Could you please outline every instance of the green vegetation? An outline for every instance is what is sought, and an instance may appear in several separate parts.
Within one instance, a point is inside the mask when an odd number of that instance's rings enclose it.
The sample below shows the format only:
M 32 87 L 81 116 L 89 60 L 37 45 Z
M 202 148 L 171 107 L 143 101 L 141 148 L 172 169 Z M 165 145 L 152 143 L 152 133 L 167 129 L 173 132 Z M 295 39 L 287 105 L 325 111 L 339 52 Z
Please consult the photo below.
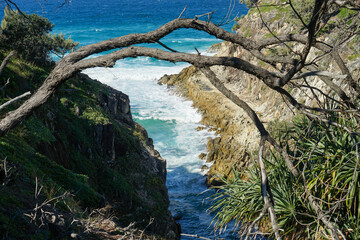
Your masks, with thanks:
M 296 11 L 301 17 L 306 24 L 307 24 L 310 22 L 313 11 L 315 0 L 303 0 L 301 1 L 293 1 L 294 5 L 294 8 Z M 290 14 L 293 19 L 297 19 L 298 18 L 295 12 L 291 11 L 291 14 Z
M 49 55 L 51 53 L 55 54 L 60 57 L 64 56 L 67 52 L 72 51 L 78 46 L 78 43 L 74 42 L 71 38 L 65 39 L 63 34 L 50 34 L 54 25 L 47 19 L 35 14 L 30 14 L 20 13 L 16 10 L 12 10 L 7 6 L 4 11 L 4 17 L 1 23 L 0 45 L 7 50 L 11 49 L 17 51 L 19 55 L 25 59 L 39 63 L 45 63 L 50 60 Z
M 82 117 L 83 115 L 83 118 L 87 119 L 93 122 L 93 124 L 108 124 L 110 123 L 108 118 L 104 116 L 104 114 L 98 109 L 94 109 L 90 107 L 87 107 L 83 112 Z
M 0 140 L 0 238 L 21 239 L 69 239 L 50 228 L 47 224 L 41 225 L 40 216 L 34 221 L 26 215 L 32 213 L 36 204 L 55 198 L 47 207 L 46 211 L 63 215 L 66 219 L 62 230 L 78 233 L 83 232 L 83 225 L 79 223 L 72 223 L 72 219 L 76 219 L 80 222 L 87 218 L 92 210 L 103 207 L 105 203 L 110 204 L 120 226 L 126 226 L 132 222 L 136 222 L 138 228 L 143 228 L 149 223 L 143 221 L 154 217 L 161 221 L 168 213 L 163 180 L 144 166 L 144 147 L 147 139 L 142 128 L 119 120 L 121 113 L 113 114 L 104 102 L 114 90 L 80 74 L 64 83 L 56 94 L 30 117 Z M 7 79 L 11 81 L 0 92 L 0 104 L 27 91 L 35 91 L 49 74 L 52 68 L 48 61 L 49 53 L 55 52 L 61 55 L 77 46 L 69 39 L 49 34 L 53 26 L 48 20 L 34 14 L 25 17 L 18 12 L 6 9 L 2 25 L 0 59 L 4 59 L 13 48 L 21 54 L 11 59 L 0 77 L 0 84 L 4 85 Z M 0 113 L 2 117 L 9 111 L 18 107 L 20 103 L 14 103 Z M 39 196 L 35 197 L 36 182 L 41 190 Z M 112 142 L 109 136 L 114 138 L 115 156 L 111 150 Z M 30 43 L 34 44 L 35 48 L 29 48 Z M 148 195 L 147 200 L 142 197 Z
M 321 113 L 314 111 L 310 114 L 317 114 L 323 121 L 315 120 L 309 116 L 305 117 L 301 115 L 295 116 L 291 122 L 274 120 L 266 125 L 267 129 L 271 135 L 286 151 L 300 173 L 300 177 L 294 178 L 281 155 L 273 149 L 267 149 L 265 153 L 265 166 L 269 180 L 269 187 L 268 194 L 272 195 L 278 225 L 281 230 L 280 234 L 283 239 L 333 239 L 330 228 L 320 220 L 319 215 L 310 199 L 314 198 L 323 214 L 327 215 L 331 223 L 342 232 L 347 239 L 360 239 L 360 194 L 359 141 L 359 117 L 357 111 L 359 101 L 358 93 L 346 92 L 352 98 L 356 107 L 347 112 L 351 107 L 340 104 L 329 97 L 310 104 L 306 101 L 311 106 L 326 109 Z M 235 222 L 240 235 L 246 236 L 250 226 L 255 227 L 252 232 L 259 230 L 270 234 L 275 239 L 268 213 L 259 220 L 260 215 L 264 207 L 264 201 L 261 192 L 261 181 L 256 152 L 251 167 L 247 169 L 233 169 L 233 178 L 223 178 L 224 185 L 216 187 L 217 193 L 212 197 L 214 204 L 210 210 L 216 212 L 215 225 L 218 230 L 224 230 L 231 221 Z M 331 5 L 329 16 L 316 34 L 317 40 L 325 42 L 331 46 L 341 46 L 339 53 L 347 66 L 351 66 L 353 60 L 359 60 L 359 32 L 347 32 L 343 29 L 357 29 L 359 25 L 359 11 Z M 285 35 L 290 33 L 306 35 L 307 30 L 288 4 L 280 5 L 286 1 L 265 0 L 260 2 L 259 8 L 263 18 L 275 35 Z M 257 8 L 253 6 L 245 19 L 239 19 L 235 27 L 245 37 L 252 35 L 255 40 L 274 37 L 265 27 L 250 31 L 248 25 L 260 18 Z M 293 5 L 306 24 L 310 22 L 314 6 L 314 0 L 298 1 L 293 0 Z M 286 47 L 273 45 L 262 52 L 268 56 L 297 58 Z M 305 88 L 296 87 L 297 80 L 293 80 L 295 86 L 288 85 L 288 91 L 301 104 L 305 103 Z M 320 70 L 330 71 L 330 65 L 336 66 L 335 61 L 325 60 L 315 63 L 321 66 Z M 311 85 L 321 80 L 306 78 L 306 83 Z M 358 70 L 351 68 L 354 79 L 358 78 Z M 292 42 L 287 42 L 288 46 L 293 49 L 301 44 L 294 46 Z M 337 96 L 329 90 L 330 96 L 338 100 Z M 312 96 L 316 97 L 323 94 L 313 92 Z M 345 82 L 337 83 L 342 89 Z M 259 66 L 266 66 L 266 63 L 259 62 Z M 320 50 L 313 55 L 320 56 Z M 250 225 L 256 220 L 256 225 Z M 323 89 L 318 86 L 314 89 Z M 272 69 L 269 64 L 268 70 Z M 286 23 L 288 27 L 284 29 Z
M 258 0 L 239 0 L 240 3 L 246 4 L 247 8 L 251 8 L 254 4 L 258 2 Z
M 280 122 L 274 123 L 272 128 L 272 135 L 282 139 L 282 143 L 287 144 L 287 151 L 297 163 L 297 165 L 304 174 L 304 178 L 295 179 L 287 169 L 282 158 L 277 154 L 268 151 L 266 163 L 276 213 L 280 229 L 286 229 L 282 234 L 284 238 L 307 239 L 328 239 L 330 234 L 318 219 L 314 210 L 306 200 L 310 194 L 319 199 L 322 211 L 334 213 L 332 218 L 340 229 L 347 235 L 348 239 L 359 239 L 360 233 L 359 225 L 360 213 L 360 174 L 358 150 L 359 135 L 349 133 L 341 127 L 331 126 L 321 122 L 311 121 L 302 116 L 294 118 L 290 128 L 288 124 Z M 234 170 L 234 178 L 228 180 L 224 179 L 225 185 L 218 187 L 221 191 L 214 195 L 215 203 L 211 210 L 219 210 L 216 216 L 216 227 L 223 229 L 233 219 L 245 235 L 249 226 L 259 215 L 264 205 L 260 189 L 260 174 L 256 166 L 241 172 Z M 358 122 L 355 117 L 350 114 L 333 114 L 332 120 L 354 131 L 358 130 Z M 267 218 L 263 218 L 258 224 L 263 231 L 270 231 Z

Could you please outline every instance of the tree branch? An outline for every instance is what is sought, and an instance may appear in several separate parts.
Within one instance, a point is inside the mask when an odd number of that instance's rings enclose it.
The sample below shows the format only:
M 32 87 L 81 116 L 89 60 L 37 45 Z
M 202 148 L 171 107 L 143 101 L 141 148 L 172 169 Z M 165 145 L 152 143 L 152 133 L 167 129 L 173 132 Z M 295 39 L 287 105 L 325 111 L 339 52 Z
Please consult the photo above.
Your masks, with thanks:
M 1 87 L 0 86 L 0 90 L 3 90 L 10 82 L 10 78 L 8 78 L 5 84 Z
M 265 128 L 255 112 L 247 103 L 243 101 L 239 98 L 232 92 L 225 87 L 225 86 L 216 76 L 209 68 L 201 68 L 201 70 L 210 81 L 217 89 L 234 103 L 245 111 L 257 128 L 262 138 L 266 139 L 283 157 L 288 168 L 296 178 L 299 176 L 299 172 L 294 165 L 289 156 L 277 143 L 271 136 Z
M 15 51 L 11 51 L 4 59 L 1 64 L 0 67 L 0 75 L 1 77 L 2 73 L 6 66 L 13 56 L 15 56 L 16 52 Z
M 219 65 L 237 68 L 260 79 L 268 86 L 279 93 L 298 110 L 308 116 L 333 125 L 342 127 L 353 134 L 355 134 L 344 126 L 330 121 L 310 112 L 312 110 L 320 110 L 299 104 L 283 87 L 292 79 L 312 75 L 318 75 L 333 91 L 337 93 L 344 102 L 352 102 L 342 89 L 331 81 L 330 74 L 321 74 L 312 64 L 309 68 L 311 73 L 298 74 L 307 66 L 306 60 L 313 47 L 332 55 L 347 80 L 356 91 L 359 87 L 350 74 L 349 70 L 333 47 L 316 40 L 316 34 L 320 27 L 322 18 L 327 6 L 327 0 L 315 0 L 315 6 L 311 20 L 307 26 L 308 30 L 307 36 L 289 34 L 269 39 L 264 39 L 257 42 L 240 35 L 228 32 L 213 23 L 196 19 L 182 19 L 180 14 L 179 18 L 169 22 L 151 32 L 139 34 L 131 34 L 89 45 L 69 54 L 57 63 L 55 67 L 39 89 L 17 109 L 7 114 L 0 122 L 0 136 L 2 136 L 47 101 L 63 82 L 82 70 L 92 67 L 113 67 L 117 60 L 129 57 L 146 56 L 173 62 L 188 62 L 199 68 L 216 88 L 234 103 L 245 111 L 259 131 L 261 138 L 258 162 L 261 174 L 262 193 L 270 218 L 276 239 L 281 239 L 274 209 L 271 202 L 267 175 L 263 159 L 264 143 L 268 142 L 282 155 L 287 166 L 295 178 L 299 178 L 299 172 L 287 153 L 269 134 L 255 112 L 249 105 L 228 89 L 224 85 L 211 70 L 210 66 Z M 283 68 L 288 70 L 285 75 L 282 71 L 274 73 L 237 57 L 216 57 L 202 56 L 198 54 L 180 53 L 173 50 L 160 42 L 163 37 L 180 28 L 190 28 L 206 32 L 220 39 L 237 44 L 258 59 L 273 65 L 277 63 L 288 64 Z M 275 44 L 285 44 L 292 41 L 304 45 L 300 57 L 290 48 L 295 56 L 267 56 L 261 52 L 265 47 L 269 47 Z M 329 217 L 324 213 L 314 198 L 310 194 L 309 201 L 319 218 L 331 232 L 334 238 L 339 239 L 338 233 L 343 234 L 330 221 Z M 131 46 L 140 43 L 154 43 L 155 41 L 173 53 L 155 49 Z M 114 49 L 121 49 L 102 56 L 90 59 L 85 59 L 91 55 Z M 28 92 L 11 100 L 0 106 L 0 110 L 13 102 L 31 94 Z M 352 109 L 354 105 L 347 104 Z
M 261 138 L 259 152 L 258 160 L 258 164 L 260 169 L 261 181 L 261 190 L 264 201 L 265 206 L 268 206 L 268 212 L 270 217 L 270 221 L 271 221 L 273 231 L 277 240 L 280 240 L 281 238 L 279 231 L 279 229 L 276 216 L 274 209 L 273 203 L 270 199 L 268 195 L 267 190 L 270 189 L 267 175 L 265 165 L 263 161 L 263 157 L 264 145 L 266 140 L 265 138 Z
M 0 106 L 0 111 L 4 109 L 6 107 L 19 100 L 31 94 L 31 92 L 29 91 L 12 99 L 8 101 Z

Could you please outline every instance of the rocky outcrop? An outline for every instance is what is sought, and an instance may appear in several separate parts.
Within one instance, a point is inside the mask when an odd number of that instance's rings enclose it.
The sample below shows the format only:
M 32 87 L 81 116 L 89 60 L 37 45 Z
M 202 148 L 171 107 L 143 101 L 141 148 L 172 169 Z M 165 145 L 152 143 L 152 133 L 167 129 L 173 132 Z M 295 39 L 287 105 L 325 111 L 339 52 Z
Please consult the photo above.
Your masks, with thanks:
M 154 148 L 152 140 L 143 127 L 133 121 L 130 108 L 130 101 L 128 96 L 80 73 L 79 75 L 65 83 L 53 98 L 17 129 L 11 132 L 0 143 L 0 182 L 16 182 L 16 184 L 8 184 L 1 187 L 6 194 L 0 196 L 0 232 L 5 232 L 14 239 L 24 239 L 23 236 L 42 236 L 46 235 L 50 238 L 70 237 L 74 236 L 80 239 L 111 239 L 105 236 L 129 239 L 125 236 L 129 231 L 140 234 L 147 240 L 146 234 L 152 234 L 151 239 L 177 239 L 179 235 L 179 228 L 168 209 L 169 199 L 166 184 L 166 162 Z M 21 212 L 33 208 L 39 200 L 43 201 L 65 192 L 71 193 L 57 205 L 52 202 L 44 207 L 45 215 L 36 215 L 40 218 L 28 222 Z M 7 165 L 21 170 L 20 177 L 7 181 L 3 159 L 7 159 Z M 43 179 L 43 192 L 34 199 L 35 177 Z M 5 221 L 15 215 L 20 217 L 14 217 L 11 223 Z M 61 215 L 62 221 L 51 221 Z M 17 233 L 14 228 L 22 228 Z M 6 230 L 1 226 L 9 226 Z M 15 204 L 7 199 L 13 199 Z M 130 236 L 136 239 L 136 234 Z M 105 223 L 111 224 L 105 227 Z
M 211 185 L 215 185 L 219 183 L 215 175 L 221 175 L 226 176 L 231 175 L 233 167 L 241 168 L 246 166 L 252 150 L 255 150 L 256 143 L 259 141 L 257 131 L 243 111 L 225 97 L 213 87 L 205 76 L 199 71 L 192 66 L 185 69 L 178 75 L 166 76 L 160 79 L 159 84 L 166 84 L 170 82 L 171 86 L 176 86 L 174 90 L 189 98 L 194 102 L 194 106 L 201 110 L 203 116 L 202 123 L 213 129 L 218 134 L 216 138 L 209 140 L 207 146 L 208 152 L 206 155 L 207 162 L 213 162 L 207 174 L 207 183 Z M 225 81 L 232 82 L 231 76 L 235 76 L 238 74 L 234 71 L 222 68 L 213 69 L 219 77 L 228 76 Z M 222 74 L 226 70 L 228 75 Z
M 179 236 L 178 227 L 168 209 L 169 203 L 169 199 L 166 186 L 166 162 L 154 148 L 152 141 L 143 127 L 132 120 L 129 97 L 123 93 L 107 86 L 95 95 L 98 103 L 102 108 L 105 113 L 104 117 L 109 119 L 109 121 L 100 121 L 93 125 L 93 133 L 96 151 L 104 163 L 111 168 L 117 171 L 125 177 L 133 192 L 130 196 L 125 196 L 120 192 L 116 195 L 122 199 L 115 200 L 124 206 L 116 211 L 127 212 L 127 219 L 130 216 L 137 221 L 148 221 L 153 218 L 152 223 L 148 227 L 148 231 L 171 239 Z M 123 136 L 124 132 L 118 130 L 125 127 L 133 133 L 132 139 Z M 127 161 L 134 161 L 131 167 L 127 166 L 125 171 L 122 158 L 126 158 Z M 96 81 L 89 78 L 86 75 L 80 74 L 80 81 Z M 91 152 L 91 148 L 89 149 L 84 154 Z
M 217 184 L 216 175 L 231 176 L 231 168 L 243 168 L 249 164 L 250 155 L 256 154 L 259 143 L 259 133 L 244 111 L 231 102 L 212 86 L 206 77 L 194 67 L 192 66 L 184 69 L 178 74 L 163 77 L 159 80 L 159 84 L 166 84 L 173 89 L 193 101 L 195 106 L 201 110 L 203 114 L 202 123 L 212 128 L 217 133 L 217 137 L 208 142 L 208 152 L 206 157 L 208 161 L 213 163 L 208 173 L 207 183 L 212 184 Z M 285 104 L 281 96 L 269 88 L 255 77 L 233 68 L 217 66 L 211 68 L 217 76 L 225 85 L 229 89 L 241 99 L 247 102 L 256 113 L 267 128 L 271 129 L 280 122 L 291 120 L 296 112 Z M 237 23 L 239 34 L 257 40 L 268 37 L 272 37 L 263 23 L 257 12 L 253 9 Z M 279 68 L 283 66 L 268 66 L 237 45 L 227 42 L 221 42 L 210 48 L 209 52 L 217 52 L 215 56 L 228 56 L 239 57 L 252 63 L 266 68 L 270 71 L 274 71 L 275 67 Z M 293 32 L 295 29 L 283 12 L 278 11 L 264 10 L 262 16 L 275 34 L 285 34 Z M 316 98 L 313 98 L 310 90 L 301 90 L 289 87 L 291 94 L 300 102 L 311 106 L 316 103 Z M 308 79 L 309 83 L 325 92 L 329 90 L 322 81 L 313 77 Z M 340 72 L 336 64 L 330 61 L 323 61 L 324 69 L 335 72 Z M 355 62 L 347 65 L 353 73 L 357 72 Z M 345 60 L 350 56 L 345 47 L 341 53 Z M 312 50 L 309 55 L 309 59 L 316 57 L 318 53 Z M 335 83 L 346 88 L 346 84 L 339 80 Z M 273 49 L 268 49 L 268 54 L 279 54 Z M 295 51 L 300 50 L 301 46 L 293 45 Z M 324 40 L 331 41 L 325 34 Z

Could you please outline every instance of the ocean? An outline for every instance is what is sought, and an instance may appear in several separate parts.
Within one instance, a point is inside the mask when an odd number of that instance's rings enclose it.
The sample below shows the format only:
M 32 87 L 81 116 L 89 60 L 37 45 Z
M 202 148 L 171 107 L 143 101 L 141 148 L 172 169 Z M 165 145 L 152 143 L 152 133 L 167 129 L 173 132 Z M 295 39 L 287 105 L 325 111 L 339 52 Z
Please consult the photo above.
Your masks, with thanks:
M 200 153 L 206 152 L 206 142 L 215 135 L 206 129 L 199 131 L 195 130 L 200 126 L 201 114 L 192 106 L 192 102 L 174 94 L 165 86 L 158 85 L 157 80 L 165 74 L 177 73 L 189 64 L 183 63 L 174 64 L 146 57 L 121 60 L 117 62 L 114 68 L 96 68 L 83 71 L 89 76 L 129 95 L 134 120 L 144 126 L 153 140 L 155 147 L 167 161 L 167 183 L 170 199 L 170 209 L 173 215 L 181 216 L 180 222 L 183 234 L 195 234 L 212 239 L 221 237 L 231 239 L 237 237 L 231 233 L 221 236 L 216 236 L 211 225 L 213 215 L 208 214 L 207 210 L 211 203 L 203 199 L 212 194 L 211 191 L 203 193 L 206 189 L 204 172 L 200 169 L 206 163 L 198 157 Z M 187 9 L 181 17 L 192 18 L 196 15 L 200 15 L 208 12 L 215 11 L 212 18 L 212 22 L 219 23 L 229 11 L 229 4 L 235 3 L 231 20 L 237 15 L 246 14 L 247 8 L 234 0 L 72 0 L 71 4 L 58 8 L 62 1 L 58 0 L 21 0 L 16 2 L 25 13 L 36 13 L 48 18 L 55 24 L 53 32 L 62 33 L 79 42 L 81 46 L 132 33 L 141 33 L 153 30 L 173 19 L 177 18 L 187 5 Z M 179 51 L 190 52 L 195 52 L 195 47 L 204 54 L 207 48 L 220 41 L 204 33 L 193 30 L 178 30 L 161 40 L 165 44 Z M 142 46 L 163 48 L 154 44 L 145 44 Z M 232 23 L 222 26 L 227 30 L 231 30 Z M 182 237 L 182 239 L 194 239 L 187 237 Z

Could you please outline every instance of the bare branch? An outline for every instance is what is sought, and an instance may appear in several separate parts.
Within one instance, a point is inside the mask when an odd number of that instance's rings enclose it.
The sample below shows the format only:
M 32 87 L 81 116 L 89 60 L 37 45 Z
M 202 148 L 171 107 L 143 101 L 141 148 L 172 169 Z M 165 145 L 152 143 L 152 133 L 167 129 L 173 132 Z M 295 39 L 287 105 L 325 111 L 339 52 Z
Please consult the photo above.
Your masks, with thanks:
M 205 66 L 209 66 L 220 65 L 233 67 L 242 70 L 259 78 L 263 80 L 269 87 L 283 86 L 279 79 L 275 74 L 241 59 L 233 57 L 223 57 L 203 56 L 196 54 L 184 53 L 180 53 L 166 52 L 161 50 L 141 47 L 134 47 L 134 46 L 119 50 L 104 56 L 96 57 L 98 58 L 87 59 L 80 61 L 74 65 L 76 71 L 80 71 L 87 68 L 94 67 L 110 67 L 114 65 L 117 60 L 122 59 L 129 57 L 140 56 L 145 56 L 157 58 L 162 60 L 166 60 L 172 62 L 187 62 L 200 67 Z
M 166 49 L 172 52 L 179 52 L 171 48 L 159 41 L 157 41 L 157 43 Z
M 186 11 L 187 7 L 186 5 L 185 7 L 179 16 L 178 18 L 179 20 L 185 11 Z
M 269 206 L 268 206 L 265 204 L 262 210 L 257 218 L 248 226 L 248 230 L 245 237 L 245 240 L 247 240 L 250 235 L 252 234 L 252 230 L 255 226 L 255 224 L 256 224 L 264 217 L 267 210 L 268 210 Z
M 1 77 L 2 73 L 6 66 L 13 56 L 15 56 L 16 52 L 15 51 L 11 51 L 5 58 L 2 62 L 0 66 L 0 75 Z
M 181 233 L 180 235 L 183 236 L 195 238 L 206 240 L 211 240 L 211 239 L 199 236 L 200 235 L 194 234 L 196 235 L 190 234 Z
M 6 82 L 0 89 L 1 90 L 3 90 L 10 82 L 10 78 L 8 78 Z
M 113 66 L 116 60 L 126 57 L 143 56 L 151 56 L 166 60 L 173 62 L 180 61 L 186 61 L 201 66 L 222 65 L 235 67 L 245 71 L 263 80 L 270 87 L 282 86 L 284 83 L 275 75 L 260 67 L 256 66 L 238 58 L 219 58 L 202 56 L 180 53 L 171 53 L 158 50 L 146 50 L 136 47 L 131 47 L 120 50 L 101 57 L 83 60 L 84 58 L 96 53 L 113 49 L 125 47 L 133 44 L 144 43 L 152 43 L 159 40 L 173 31 L 180 28 L 191 28 L 207 32 L 212 35 L 224 40 L 231 40 L 235 43 L 241 44 L 245 49 L 254 50 L 259 46 L 252 41 L 233 33 L 228 32 L 210 22 L 206 22 L 193 19 L 176 19 L 155 30 L 144 34 L 131 34 L 89 45 L 69 54 L 59 61 L 54 69 L 44 83 L 33 95 L 30 99 L 26 101 L 16 110 L 7 114 L 5 118 L 0 121 L 0 136 L 4 135 L 6 132 L 18 124 L 21 120 L 30 115 L 32 111 L 48 100 L 61 83 L 65 81 L 81 70 L 89 67 L 100 66 Z
M 349 106 L 353 108 L 355 107 L 354 103 L 352 101 L 342 89 L 332 81 L 332 78 L 327 76 L 320 76 L 320 80 L 321 80 L 331 89 Z M 315 66 L 310 65 L 305 68 L 308 69 L 311 71 L 315 71 L 317 70 Z
M 309 117 L 309 118 L 324 122 L 328 124 L 342 128 L 346 131 L 350 133 L 350 134 L 359 135 L 357 132 L 355 132 L 347 127 L 343 125 L 336 123 L 327 119 L 323 117 L 312 113 L 306 110 L 323 111 L 323 109 L 314 108 L 301 104 L 300 103 L 296 101 L 296 99 L 291 96 L 292 95 L 282 88 L 274 88 L 274 89 L 285 97 L 289 102 L 292 105 L 298 110 L 302 113 Z
M 215 87 L 223 94 L 234 103 L 245 111 L 255 125 L 259 132 L 262 138 L 269 142 L 283 157 L 288 168 L 296 178 L 299 176 L 298 170 L 296 168 L 288 155 L 276 142 L 270 135 L 260 120 L 255 112 L 247 103 L 243 101 L 232 92 L 225 87 L 225 86 L 209 68 L 204 68 L 204 67 L 200 69 Z
M 229 5 L 228 10 L 226 14 L 223 18 L 217 25 L 218 26 L 222 26 L 228 24 L 230 21 L 231 23 L 230 19 L 235 7 L 235 0 L 229 0 Z
M 4 108 L 17 101 L 27 96 L 31 95 L 31 92 L 29 91 L 12 99 L 8 101 L 0 106 L 0 111 L 4 109 Z
M 268 195 L 268 192 L 270 188 L 269 186 L 268 179 L 264 162 L 263 161 L 263 156 L 264 146 L 266 139 L 262 137 L 260 143 L 259 153 L 258 160 L 258 164 L 260 169 L 261 181 L 261 190 L 265 205 L 266 206 L 268 206 L 268 210 L 273 231 L 277 240 L 280 240 L 281 238 L 277 221 L 276 215 L 274 210 L 273 203 L 270 199 Z
M 11 0 L 5 0 L 6 5 L 11 8 L 12 6 L 16 8 L 19 12 L 20 14 L 26 18 L 28 18 L 21 10 L 16 3 Z
M 215 11 L 212 11 L 204 14 L 198 15 L 195 16 L 195 19 L 197 19 L 204 16 L 208 16 L 212 15 Z
M 263 17 L 259 7 L 257 3 L 255 3 L 255 5 L 259 14 L 261 20 L 264 25 L 269 32 L 275 39 L 279 40 L 279 43 L 283 44 L 286 47 L 292 52 L 296 54 L 291 47 L 288 46 L 285 42 L 286 41 L 281 41 L 273 32 L 265 21 Z
M 344 75 L 346 75 L 346 79 L 350 86 L 355 90 L 354 92 L 356 95 L 357 97 L 360 93 L 360 87 L 358 83 L 356 83 L 351 74 L 349 70 L 343 61 L 339 54 L 337 50 L 333 50 L 331 54 L 333 58 L 334 59 Z
M 303 25 L 304 27 L 308 28 L 308 26 L 304 21 L 300 14 L 298 12 L 293 5 L 291 0 L 289 0 L 289 4 L 291 7 L 293 11 L 296 15 Z

